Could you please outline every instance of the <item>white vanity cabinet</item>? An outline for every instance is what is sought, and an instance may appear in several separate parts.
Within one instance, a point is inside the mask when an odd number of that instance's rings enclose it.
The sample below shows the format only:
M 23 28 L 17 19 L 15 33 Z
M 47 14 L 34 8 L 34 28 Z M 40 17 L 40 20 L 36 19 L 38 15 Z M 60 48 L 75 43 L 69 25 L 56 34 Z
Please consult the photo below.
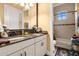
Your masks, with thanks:
M 35 37 L 37 38 L 32 38 L 27 40 L 27 39 L 24 41 L 13 44 L 7 46 L 1 47 L 0 48 L 0 56 L 44 56 L 42 55 L 46 54 L 47 46 L 46 42 L 47 40 L 47 35 L 42 35 L 44 36 Z

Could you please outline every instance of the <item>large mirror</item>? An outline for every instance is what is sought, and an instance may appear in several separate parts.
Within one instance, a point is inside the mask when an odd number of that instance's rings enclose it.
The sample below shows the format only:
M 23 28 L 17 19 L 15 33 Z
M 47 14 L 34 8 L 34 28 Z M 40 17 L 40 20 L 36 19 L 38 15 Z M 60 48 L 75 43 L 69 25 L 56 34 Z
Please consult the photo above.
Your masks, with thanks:
M 30 28 L 31 23 L 30 23 L 32 18 L 33 19 L 36 21 L 36 17 L 34 18 L 32 17 L 36 15 L 36 8 L 35 4 L 24 3 L 20 4 L 22 3 L 15 4 L 17 3 L 9 3 L 5 4 L 7 3 L 4 3 L 0 4 L 0 25 L 5 25 L 10 29 L 25 29 Z M 37 23 L 32 23 L 35 24 Z

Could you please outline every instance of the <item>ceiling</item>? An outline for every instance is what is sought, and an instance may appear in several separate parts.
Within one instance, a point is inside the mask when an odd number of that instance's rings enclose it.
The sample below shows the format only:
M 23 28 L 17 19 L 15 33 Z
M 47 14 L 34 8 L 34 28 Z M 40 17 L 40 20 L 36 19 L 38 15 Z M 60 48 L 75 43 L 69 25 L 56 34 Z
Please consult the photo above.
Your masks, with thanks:
M 19 5 L 20 4 L 13 3 L 9 3 L 7 4 L 17 8 L 21 10 L 24 10 L 24 7 Z M 35 5 L 35 4 L 34 3 L 34 5 Z
M 59 6 L 65 3 L 53 3 L 53 5 L 54 7 Z

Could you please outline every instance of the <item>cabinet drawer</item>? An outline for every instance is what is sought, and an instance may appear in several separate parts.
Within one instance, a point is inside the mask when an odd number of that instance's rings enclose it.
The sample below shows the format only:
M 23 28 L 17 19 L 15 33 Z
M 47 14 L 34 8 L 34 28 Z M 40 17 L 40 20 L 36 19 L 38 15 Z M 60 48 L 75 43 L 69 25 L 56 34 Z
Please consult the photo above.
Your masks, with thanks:
M 34 39 L 35 43 L 40 41 L 44 39 L 47 39 L 47 35 L 45 35 L 35 38 Z
M 33 44 L 35 42 L 33 41 L 35 40 L 32 39 L 28 40 L 21 42 L 10 45 L 0 48 L 0 57 L 1 55 L 4 56 L 9 55 L 23 48 Z

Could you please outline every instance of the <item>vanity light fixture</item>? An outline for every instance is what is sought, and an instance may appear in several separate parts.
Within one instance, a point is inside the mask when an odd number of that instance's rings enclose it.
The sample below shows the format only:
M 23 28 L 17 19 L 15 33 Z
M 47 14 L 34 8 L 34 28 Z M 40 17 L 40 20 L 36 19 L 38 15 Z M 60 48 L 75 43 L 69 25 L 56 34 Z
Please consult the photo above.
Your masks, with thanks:
M 30 3 L 29 6 L 32 7 L 33 7 L 33 3 Z
M 26 10 L 30 9 L 29 5 L 25 5 L 25 10 Z
M 21 6 L 25 8 L 22 10 L 27 10 L 31 8 L 32 6 L 33 8 L 33 3 L 19 3 L 20 7 Z

